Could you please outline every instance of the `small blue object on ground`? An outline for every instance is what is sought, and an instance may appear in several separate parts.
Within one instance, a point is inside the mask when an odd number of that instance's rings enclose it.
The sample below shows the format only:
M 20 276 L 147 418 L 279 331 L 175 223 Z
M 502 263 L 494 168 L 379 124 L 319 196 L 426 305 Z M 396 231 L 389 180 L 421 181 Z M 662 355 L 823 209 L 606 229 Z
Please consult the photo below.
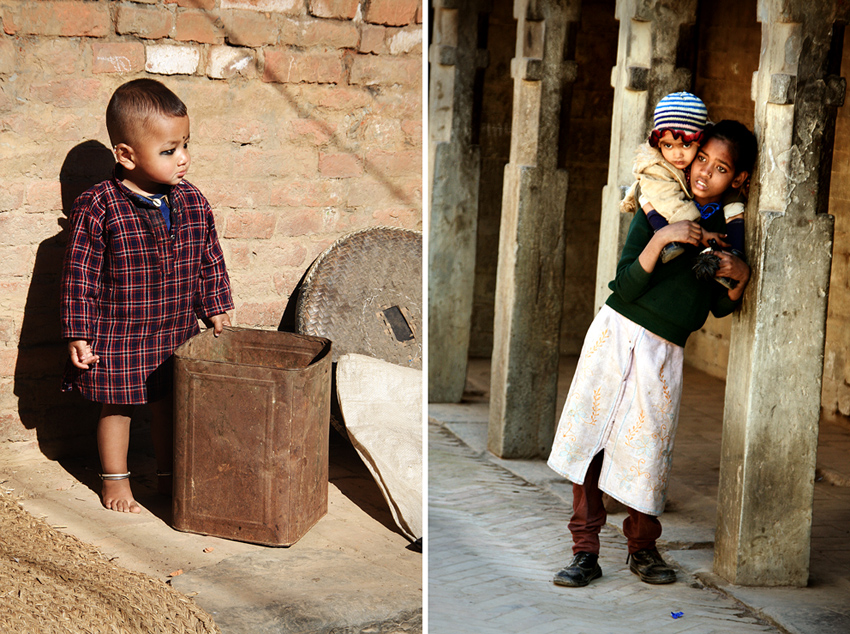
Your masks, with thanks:
M 685 615 L 684 614 L 683 612 L 671 612 L 671 615 L 673 619 L 677 619 Z

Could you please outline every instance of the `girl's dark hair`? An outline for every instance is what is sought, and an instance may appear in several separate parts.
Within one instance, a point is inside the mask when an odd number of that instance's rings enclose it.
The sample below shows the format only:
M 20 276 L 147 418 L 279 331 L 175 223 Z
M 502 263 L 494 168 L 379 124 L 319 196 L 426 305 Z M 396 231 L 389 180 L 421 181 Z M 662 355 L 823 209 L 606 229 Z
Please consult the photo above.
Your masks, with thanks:
M 746 171 L 751 174 L 754 166 L 758 148 L 756 137 L 744 124 L 733 120 L 723 120 L 707 128 L 702 143 L 703 145 L 713 138 L 725 141 L 729 146 L 736 172 Z
M 144 78 L 128 82 L 120 86 L 113 94 L 107 107 L 106 116 L 107 129 L 113 147 L 120 143 L 131 144 L 145 129 L 151 118 L 155 116 L 163 116 L 182 117 L 187 115 L 187 107 L 175 94 L 159 81 Z

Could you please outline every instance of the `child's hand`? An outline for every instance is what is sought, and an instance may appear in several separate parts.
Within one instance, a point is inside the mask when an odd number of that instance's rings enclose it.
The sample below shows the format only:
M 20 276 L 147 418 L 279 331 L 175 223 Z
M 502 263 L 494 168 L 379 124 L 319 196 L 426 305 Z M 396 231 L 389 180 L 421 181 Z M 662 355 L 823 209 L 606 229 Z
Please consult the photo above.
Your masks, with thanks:
M 68 349 L 71 361 L 74 366 L 79 369 L 86 370 L 92 365 L 98 363 L 100 356 L 94 354 L 88 341 L 84 340 L 70 340 L 68 343 Z
M 231 323 L 229 317 L 227 313 L 221 313 L 223 314 L 216 315 L 209 318 L 214 330 L 214 336 L 217 337 L 219 336 L 225 326 L 230 327 Z
M 700 244 L 703 235 L 703 231 L 701 227 L 698 223 L 691 221 L 681 221 L 669 225 L 658 231 L 656 235 L 666 244 L 673 242 L 687 243 L 695 246 Z
M 730 247 L 731 245 L 724 240 L 726 238 L 726 234 L 718 233 L 714 232 L 710 232 L 703 230 L 701 242 L 703 246 L 708 247 L 713 247 L 709 242 L 711 240 L 715 240 L 719 246 L 724 247 Z

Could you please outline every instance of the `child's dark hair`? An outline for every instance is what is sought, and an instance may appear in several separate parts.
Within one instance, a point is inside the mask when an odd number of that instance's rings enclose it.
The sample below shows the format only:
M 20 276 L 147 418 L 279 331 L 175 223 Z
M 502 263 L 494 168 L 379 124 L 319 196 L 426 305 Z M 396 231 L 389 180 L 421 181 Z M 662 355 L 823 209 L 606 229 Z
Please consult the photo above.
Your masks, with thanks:
M 713 138 L 724 141 L 728 144 L 736 172 L 744 171 L 751 174 L 754 166 L 757 153 L 758 144 L 755 136 L 744 124 L 733 120 L 723 120 L 706 129 L 704 138 L 702 142 L 703 145 Z
M 175 94 L 159 81 L 144 78 L 128 82 L 120 86 L 113 94 L 107 107 L 106 122 L 111 143 L 113 147 L 120 143 L 132 143 L 140 132 L 144 130 L 151 118 L 157 115 L 161 116 L 182 117 L 187 115 L 187 107 Z

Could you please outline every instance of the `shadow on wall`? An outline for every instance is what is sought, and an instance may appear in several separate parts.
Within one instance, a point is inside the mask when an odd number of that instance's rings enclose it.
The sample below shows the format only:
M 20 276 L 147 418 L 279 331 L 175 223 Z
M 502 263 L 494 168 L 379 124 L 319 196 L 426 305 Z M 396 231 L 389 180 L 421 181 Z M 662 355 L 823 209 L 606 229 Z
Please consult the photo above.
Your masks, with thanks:
M 43 241 L 38 248 L 22 321 L 15 375 L 14 393 L 18 398 L 18 409 L 23 428 L 36 430 L 39 446 L 44 454 L 52 458 L 77 450 L 82 439 L 92 446 L 90 435 L 95 429 L 99 407 L 76 394 L 65 394 L 60 391 L 61 379 L 67 356 L 66 344 L 61 337 L 60 318 L 60 279 L 65 248 L 69 235 L 69 214 L 75 199 L 83 192 L 112 175 L 114 164 L 113 153 L 100 142 L 90 140 L 77 145 L 68 153 L 59 174 L 62 202 L 62 215 L 56 219 L 60 230 L 56 235 Z

